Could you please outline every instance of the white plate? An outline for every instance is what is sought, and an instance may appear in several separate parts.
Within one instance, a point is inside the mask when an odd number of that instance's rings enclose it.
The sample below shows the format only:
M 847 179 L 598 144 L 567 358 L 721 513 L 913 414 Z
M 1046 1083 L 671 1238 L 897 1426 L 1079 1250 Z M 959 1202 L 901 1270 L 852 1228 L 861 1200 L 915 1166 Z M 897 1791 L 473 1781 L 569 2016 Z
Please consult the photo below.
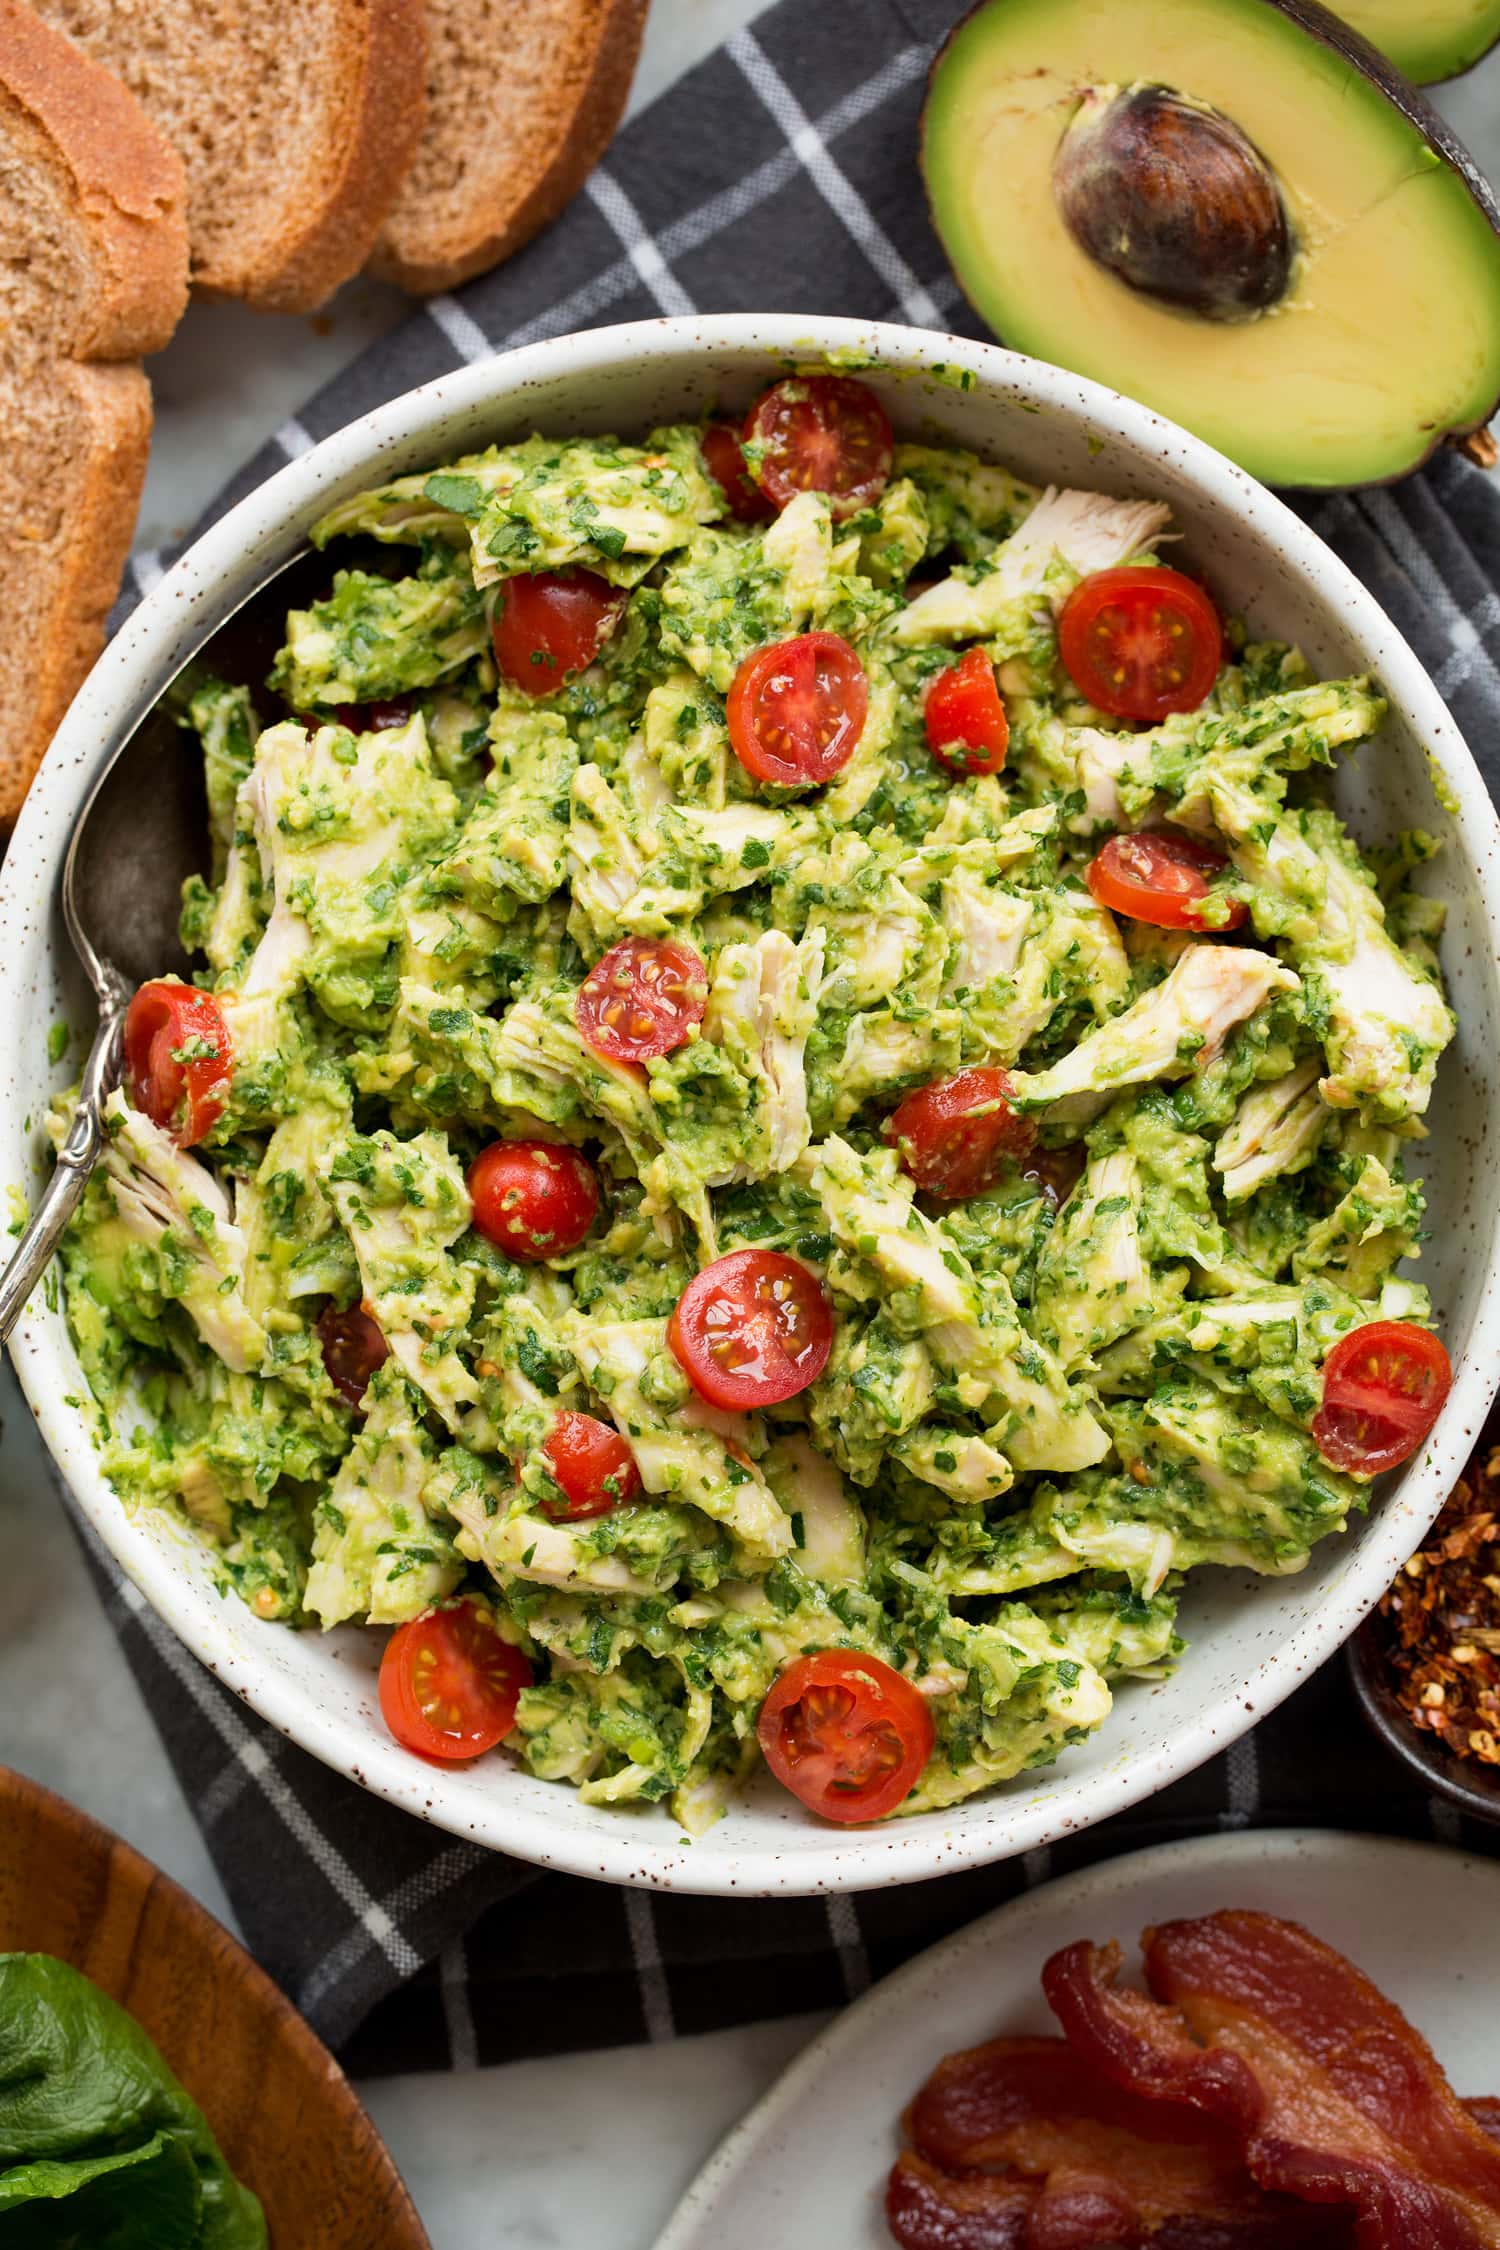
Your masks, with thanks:
M 1500 1917 L 1500 1865 L 1428 1844 L 1334 1832 L 1269 1831 L 1215 1835 L 1162 1846 L 1099 1864 L 1025 1894 L 912 1961 L 839 2017 L 792 2065 L 701 2171 L 656 2245 L 656 2250 L 767 2250 L 767 2246 L 816 2245 L 816 2250 L 893 2250 L 881 2207 L 886 2177 L 901 2144 L 899 2116 L 941 2057 L 1002 2034 L 1057 2033 L 1038 1980 L 1048 1954 L 1071 1940 L 1119 1938 L 1132 1965 L 1139 1932 L 1151 1922 L 1234 1906 L 1264 1910 L 1300 1921 L 1362 1968 L 1425 2034 L 1461 2095 L 1500 2092 L 1500 2044 L 1493 1979 L 1485 1970 Z

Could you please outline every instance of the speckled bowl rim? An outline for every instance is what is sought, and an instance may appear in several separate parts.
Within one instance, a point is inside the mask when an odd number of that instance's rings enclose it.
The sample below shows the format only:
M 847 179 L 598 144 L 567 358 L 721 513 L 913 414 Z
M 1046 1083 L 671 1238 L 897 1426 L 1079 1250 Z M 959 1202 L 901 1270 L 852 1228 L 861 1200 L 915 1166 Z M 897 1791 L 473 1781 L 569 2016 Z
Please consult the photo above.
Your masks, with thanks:
M 1383 1499 L 1345 1584 L 1157 1748 L 1135 1751 L 1037 1801 L 994 1790 L 959 1807 L 869 1829 L 833 1830 L 780 1852 L 773 1839 L 730 1853 L 689 1845 L 672 1824 L 584 1806 L 561 1820 L 498 1789 L 481 1798 L 462 1771 L 451 1775 L 409 1758 L 374 1725 L 322 1707 L 303 1688 L 228 1644 L 217 1604 L 204 1599 L 173 1564 L 171 1537 L 124 1510 L 103 1479 L 93 1442 L 67 1396 L 78 1375 L 34 1302 L 15 1333 L 12 1359 L 45 1441 L 93 1528 L 149 1605 L 224 1683 L 297 1744 L 387 1800 L 455 1834 L 532 1862 L 610 1881 L 709 1894 L 810 1895 L 910 1881 L 1019 1854 L 1141 1802 L 1233 1742 L 1338 1648 L 1420 1540 L 1458 1474 L 1500 1374 L 1500 1199 L 1496 1199 L 1484 1279 L 1449 1402 L 1428 1444 Z M 49 919 L 65 836 L 94 771 L 193 649 L 292 550 L 334 482 L 419 438 L 454 413 L 521 398 L 535 384 L 718 351 L 793 361 L 836 355 L 877 359 L 883 371 L 972 384 L 1121 442 L 1195 484 L 1201 499 L 1307 581 L 1360 648 L 1378 651 L 1381 682 L 1446 779 L 1460 852 L 1475 881 L 1492 952 L 1500 954 L 1500 825 L 1478 772 L 1432 682 L 1367 590 L 1287 506 L 1200 440 L 1103 386 L 989 344 L 891 325 L 813 316 L 741 314 L 632 323 L 550 340 L 442 376 L 367 413 L 270 477 L 205 533 L 133 612 L 75 699 L 32 787 L 0 878 L 0 959 L 14 961 L 31 916 Z M 0 988 L 0 1056 L 22 1052 L 13 1031 L 25 1002 L 14 976 Z M 8 1178 L 25 1171 L 16 1120 L 24 1095 L 0 1088 Z

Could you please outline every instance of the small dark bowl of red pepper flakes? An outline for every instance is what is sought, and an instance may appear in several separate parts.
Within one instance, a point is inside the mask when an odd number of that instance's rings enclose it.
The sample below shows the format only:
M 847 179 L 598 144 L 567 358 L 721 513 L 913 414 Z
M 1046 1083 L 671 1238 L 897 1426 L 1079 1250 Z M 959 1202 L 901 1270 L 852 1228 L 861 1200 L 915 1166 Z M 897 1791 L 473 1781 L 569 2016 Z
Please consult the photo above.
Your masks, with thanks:
M 1418 1773 L 1429 1788 L 1474 1817 L 1500 1823 L 1500 1448 L 1493 1423 L 1429 1533 L 1351 1641 L 1348 1652 L 1353 1683 L 1365 1717 L 1379 1738 Z

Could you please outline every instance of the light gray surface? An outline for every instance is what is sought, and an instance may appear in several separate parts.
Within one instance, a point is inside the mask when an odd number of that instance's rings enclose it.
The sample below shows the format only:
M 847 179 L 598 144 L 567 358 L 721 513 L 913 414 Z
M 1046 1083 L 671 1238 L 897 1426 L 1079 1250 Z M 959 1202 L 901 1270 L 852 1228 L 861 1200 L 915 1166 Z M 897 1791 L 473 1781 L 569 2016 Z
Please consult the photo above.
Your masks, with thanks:
M 566 2250 L 627 2250 L 650 2243 L 691 2175 L 716 2141 L 818 2025 L 806 2018 L 621 2054 L 556 2058 L 453 2079 L 414 2076 L 364 2089 L 440 2250 L 566 2245 Z M 0 1756 L 48 1783 L 125 1835 L 227 1920 L 222 1890 L 94 1593 L 12 1376 L 0 1373 Z M 161 545 L 184 530 L 232 470 L 315 389 L 406 310 L 397 293 L 356 281 L 316 321 L 268 319 L 230 307 L 195 306 L 154 370 L 159 424 L 141 526 L 144 543 Z M 763 0 L 656 0 L 632 107 L 638 106 L 760 8 Z M 1500 177 L 1500 56 L 1437 98 L 1493 178 Z

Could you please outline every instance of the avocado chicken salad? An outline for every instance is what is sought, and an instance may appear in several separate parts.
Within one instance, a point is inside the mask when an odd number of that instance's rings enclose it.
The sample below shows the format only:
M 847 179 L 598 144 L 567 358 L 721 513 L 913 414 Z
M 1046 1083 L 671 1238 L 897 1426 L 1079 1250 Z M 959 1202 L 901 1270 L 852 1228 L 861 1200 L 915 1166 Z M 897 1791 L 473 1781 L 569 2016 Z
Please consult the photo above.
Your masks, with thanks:
M 332 552 L 327 594 L 289 616 L 270 691 L 199 678 L 184 716 L 203 742 L 214 863 L 183 899 L 197 982 L 153 981 L 133 1001 L 105 1156 L 63 1250 L 67 1305 L 110 1476 L 127 1506 L 180 1502 L 255 1615 L 300 1626 L 387 1626 L 380 1704 L 399 1741 L 435 1758 L 506 1750 L 594 1802 L 663 1801 L 699 1832 L 762 1758 L 801 1802 L 836 1822 L 942 1807 L 1054 1758 L 1106 1720 L 1115 1684 L 1171 1665 L 1182 1577 L 1202 1563 L 1290 1573 L 1430 1431 L 1451 1379 L 1421 1288 L 1396 1271 L 1419 1239 L 1423 1197 L 1405 1167 L 1452 1024 L 1433 954 L 1442 911 L 1410 884 L 1430 837 L 1363 852 L 1328 804 L 1324 768 L 1377 731 L 1385 705 L 1370 679 L 1317 680 L 1295 648 L 1249 641 L 1170 555 L 1161 503 L 1034 486 L 951 445 L 896 443 L 875 392 L 845 373 L 778 381 L 738 424 L 658 428 L 643 441 L 533 436 L 346 499 L 315 530 Z

